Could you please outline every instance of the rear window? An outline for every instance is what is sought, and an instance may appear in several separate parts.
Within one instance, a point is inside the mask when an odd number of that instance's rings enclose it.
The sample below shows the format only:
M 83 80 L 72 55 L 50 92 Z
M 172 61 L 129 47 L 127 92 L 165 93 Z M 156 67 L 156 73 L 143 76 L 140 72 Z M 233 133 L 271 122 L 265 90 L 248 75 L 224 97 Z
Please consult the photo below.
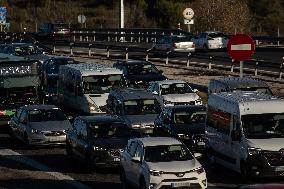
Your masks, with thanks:
M 173 42 L 177 43 L 180 42 L 190 42 L 191 40 L 191 38 L 186 36 L 182 36 L 180 37 L 173 37 Z
M 213 38 L 220 37 L 226 37 L 224 33 L 219 32 L 217 33 L 209 33 L 208 36 Z

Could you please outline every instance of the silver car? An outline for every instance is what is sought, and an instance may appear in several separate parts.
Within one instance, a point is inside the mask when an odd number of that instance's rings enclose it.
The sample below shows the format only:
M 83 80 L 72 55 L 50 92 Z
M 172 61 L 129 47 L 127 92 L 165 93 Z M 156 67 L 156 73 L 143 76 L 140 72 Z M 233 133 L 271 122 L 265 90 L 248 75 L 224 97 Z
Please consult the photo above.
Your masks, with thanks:
M 13 138 L 17 138 L 24 142 L 28 145 L 47 145 L 52 144 L 56 145 L 65 144 L 66 140 L 66 130 L 72 127 L 69 121 L 66 117 L 64 113 L 57 107 L 53 105 L 29 105 L 27 106 L 23 106 L 18 109 L 13 117 L 9 123 L 10 129 L 10 133 Z

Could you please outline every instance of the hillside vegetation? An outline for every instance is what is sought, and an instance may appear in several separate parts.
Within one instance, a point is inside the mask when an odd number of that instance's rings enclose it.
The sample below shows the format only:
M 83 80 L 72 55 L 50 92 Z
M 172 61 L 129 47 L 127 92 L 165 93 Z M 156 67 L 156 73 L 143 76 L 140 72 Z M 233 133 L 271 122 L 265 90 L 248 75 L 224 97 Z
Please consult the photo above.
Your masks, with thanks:
M 181 23 L 181 28 L 186 30 L 187 26 L 183 24 L 183 20 L 182 11 L 187 7 L 191 7 L 195 11 L 194 24 L 191 28 L 194 33 L 206 30 L 220 30 L 230 34 L 237 32 L 243 32 L 258 35 L 269 35 L 276 36 L 279 27 L 280 33 L 284 34 L 284 15 L 283 10 L 284 4 L 284 0 L 124 0 L 125 4 L 125 28 L 177 28 L 178 23 Z M 30 31 L 35 31 L 36 27 L 45 22 L 50 21 L 54 22 L 61 21 L 80 27 L 77 20 L 78 15 L 83 14 L 87 17 L 86 26 L 95 28 L 115 28 L 119 27 L 119 12 L 120 0 L 8 0 L 6 1 L 2 0 L 0 5 L 8 8 L 8 19 L 11 24 L 10 31 L 22 31 L 25 26 Z

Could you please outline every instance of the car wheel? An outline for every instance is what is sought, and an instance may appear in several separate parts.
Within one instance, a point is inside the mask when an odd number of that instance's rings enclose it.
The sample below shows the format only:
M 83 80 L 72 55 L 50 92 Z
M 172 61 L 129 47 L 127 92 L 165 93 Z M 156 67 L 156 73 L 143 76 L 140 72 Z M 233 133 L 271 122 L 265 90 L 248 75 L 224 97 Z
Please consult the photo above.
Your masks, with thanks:
M 122 185 L 122 189 L 129 189 L 130 187 L 130 186 L 126 178 L 126 175 L 124 170 L 121 170 L 120 177 L 120 178 Z
M 142 177 L 140 181 L 139 189 L 146 189 L 146 183 L 144 179 Z

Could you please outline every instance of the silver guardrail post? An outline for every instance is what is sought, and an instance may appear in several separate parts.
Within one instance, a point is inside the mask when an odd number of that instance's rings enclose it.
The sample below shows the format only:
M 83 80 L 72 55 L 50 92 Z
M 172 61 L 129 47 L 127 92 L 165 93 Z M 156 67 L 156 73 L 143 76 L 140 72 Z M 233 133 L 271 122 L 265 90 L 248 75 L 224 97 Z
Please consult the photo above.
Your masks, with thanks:
M 257 60 L 255 63 L 255 76 L 259 75 L 258 74 L 258 68 L 259 62 Z
M 235 60 L 233 58 L 231 61 L 231 71 L 233 74 L 234 70 L 234 66 Z
M 73 35 L 74 35 L 73 38 L 73 42 L 77 41 L 76 40 L 76 32 L 74 30 Z
M 141 42 L 140 33 L 139 31 L 138 33 L 138 43 L 140 43 Z
M 130 36 L 130 41 L 132 44 L 133 40 L 133 34 L 134 33 L 130 32 L 131 38 Z
M 109 34 L 110 32 L 109 31 L 107 32 L 108 36 L 108 41 L 110 41 L 110 37 Z
M 166 63 L 165 64 L 167 65 L 169 61 L 169 55 L 171 52 L 172 51 L 167 51 L 166 54 Z
M 95 37 L 96 33 L 94 30 L 93 35 L 94 35 L 93 38 L 94 43 L 96 40 L 96 35 Z
M 191 53 L 188 53 L 187 58 L 187 67 L 189 67 L 191 57 Z
M 126 62 L 128 59 L 128 49 L 129 51 L 128 46 L 125 50 L 125 56 Z
M 148 36 L 149 38 L 148 32 L 146 32 L 147 36 L 146 39 L 146 43 L 150 42 L 149 41 L 149 39 Z
M 279 79 L 283 79 L 282 78 L 283 73 L 282 73 L 284 66 L 284 62 L 283 62 L 280 66 L 279 77 Z M 283 56 L 283 61 L 284 61 L 284 57 Z
M 90 32 L 87 31 L 86 39 L 87 43 L 89 41 L 89 37 L 88 33 Z
M 117 32 L 115 32 L 115 42 L 118 42 Z
M 91 48 L 92 44 L 89 44 L 88 48 L 89 46 L 88 54 L 90 58 L 91 56 Z
M 74 43 L 70 43 L 70 55 L 73 56 L 73 47 Z
M 56 52 L 55 43 L 54 41 L 53 43 L 53 53 L 55 53 Z
M 212 63 L 214 56 L 210 56 L 209 58 L 209 62 L 208 69 L 211 70 L 212 68 Z
M 81 35 L 80 36 L 80 41 L 82 41 L 82 33 L 84 32 L 80 31 Z
M 110 49 L 108 45 L 107 47 L 107 58 L 111 57 L 110 56 Z

